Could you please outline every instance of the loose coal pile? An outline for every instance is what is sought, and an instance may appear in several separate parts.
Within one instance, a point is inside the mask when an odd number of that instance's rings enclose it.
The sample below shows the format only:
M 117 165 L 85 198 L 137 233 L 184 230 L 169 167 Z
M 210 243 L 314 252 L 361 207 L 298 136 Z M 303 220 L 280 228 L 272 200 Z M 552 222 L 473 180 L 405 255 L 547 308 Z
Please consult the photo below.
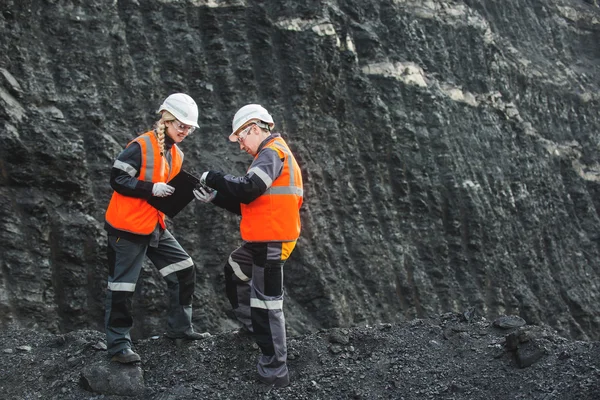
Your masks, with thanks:
M 108 361 L 102 332 L 88 330 L 74 331 L 63 335 L 41 334 L 29 330 L 11 329 L 0 332 L 0 389 L 6 399 L 58 398 L 67 400 L 132 398 L 139 399 L 332 399 L 529 399 L 592 400 L 600 393 L 600 343 L 566 340 L 549 327 L 527 325 L 519 317 L 505 316 L 492 321 L 466 313 L 442 315 L 436 318 L 414 320 L 403 323 L 331 329 L 289 338 L 288 345 L 291 386 L 281 389 L 273 389 L 255 381 L 254 374 L 258 348 L 249 338 L 238 335 L 235 331 L 211 335 L 200 341 L 178 345 L 161 335 L 138 341 L 135 347 L 143 359 L 140 365 L 122 366 Z

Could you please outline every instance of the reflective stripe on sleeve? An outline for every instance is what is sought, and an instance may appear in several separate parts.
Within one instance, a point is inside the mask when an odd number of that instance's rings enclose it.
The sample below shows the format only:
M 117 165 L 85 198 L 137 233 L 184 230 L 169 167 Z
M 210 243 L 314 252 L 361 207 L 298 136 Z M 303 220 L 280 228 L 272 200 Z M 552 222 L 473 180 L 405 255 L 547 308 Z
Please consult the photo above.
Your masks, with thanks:
M 193 261 L 191 257 L 189 258 L 173 264 L 171 264 L 161 269 L 160 268 L 160 272 L 163 277 L 168 275 L 174 272 L 176 272 L 190 267 L 193 266 Z
M 135 292 L 136 285 L 135 283 L 113 282 L 108 282 L 108 289 L 112 291 L 131 292 Z
M 265 184 L 267 188 L 271 187 L 273 181 L 270 176 L 261 169 L 257 167 L 253 167 L 247 172 L 249 173 L 253 173 L 261 179 Z
M 243 273 L 239 264 L 233 260 L 231 256 L 230 256 L 228 261 L 232 268 L 235 275 L 241 280 L 245 282 L 249 281 L 251 279 Z
M 113 168 L 116 168 L 125 172 L 132 177 L 135 177 L 137 170 L 129 164 L 116 159 L 113 165 Z
M 250 298 L 250 305 L 254 308 L 258 308 L 270 310 L 281 310 L 283 306 L 283 300 L 277 300 L 265 301 L 258 299 L 254 298 Z

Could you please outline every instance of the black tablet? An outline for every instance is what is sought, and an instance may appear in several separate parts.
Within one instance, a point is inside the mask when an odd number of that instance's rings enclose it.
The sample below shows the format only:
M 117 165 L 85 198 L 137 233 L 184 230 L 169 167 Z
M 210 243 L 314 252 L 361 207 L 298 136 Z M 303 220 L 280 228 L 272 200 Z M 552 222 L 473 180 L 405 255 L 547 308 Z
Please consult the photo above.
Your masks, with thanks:
M 173 218 L 190 202 L 194 199 L 193 190 L 200 182 L 199 178 L 186 171 L 182 170 L 173 178 L 166 183 L 175 188 L 174 193 L 169 196 L 163 197 L 152 197 L 147 201 L 155 208 L 163 212 L 169 217 Z

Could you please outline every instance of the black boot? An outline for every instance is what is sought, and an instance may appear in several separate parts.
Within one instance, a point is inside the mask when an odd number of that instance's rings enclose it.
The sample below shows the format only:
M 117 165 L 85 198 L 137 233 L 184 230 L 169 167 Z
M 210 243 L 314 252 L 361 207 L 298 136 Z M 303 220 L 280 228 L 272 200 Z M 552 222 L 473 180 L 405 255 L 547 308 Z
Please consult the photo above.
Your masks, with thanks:
M 125 364 L 129 364 L 138 362 L 142 361 L 139 355 L 129 348 L 126 348 L 116 353 L 112 356 L 111 361 L 119 362 L 120 363 Z

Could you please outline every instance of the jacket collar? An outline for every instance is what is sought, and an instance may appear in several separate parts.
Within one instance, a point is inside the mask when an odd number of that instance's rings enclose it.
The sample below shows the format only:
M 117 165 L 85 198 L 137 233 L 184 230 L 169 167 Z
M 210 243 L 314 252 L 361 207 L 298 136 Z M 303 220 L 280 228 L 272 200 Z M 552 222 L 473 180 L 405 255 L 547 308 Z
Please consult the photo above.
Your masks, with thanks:
M 272 133 L 266 138 L 262 141 L 257 150 L 257 155 L 267 143 L 276 138 L 278 138 L 282 136 L 278 133 Z
M 167 152 L 171 149 L 175 142 L 166 134 L 165 135 L 165 139 L 164 143 L 165 147 L 165 152 Z

